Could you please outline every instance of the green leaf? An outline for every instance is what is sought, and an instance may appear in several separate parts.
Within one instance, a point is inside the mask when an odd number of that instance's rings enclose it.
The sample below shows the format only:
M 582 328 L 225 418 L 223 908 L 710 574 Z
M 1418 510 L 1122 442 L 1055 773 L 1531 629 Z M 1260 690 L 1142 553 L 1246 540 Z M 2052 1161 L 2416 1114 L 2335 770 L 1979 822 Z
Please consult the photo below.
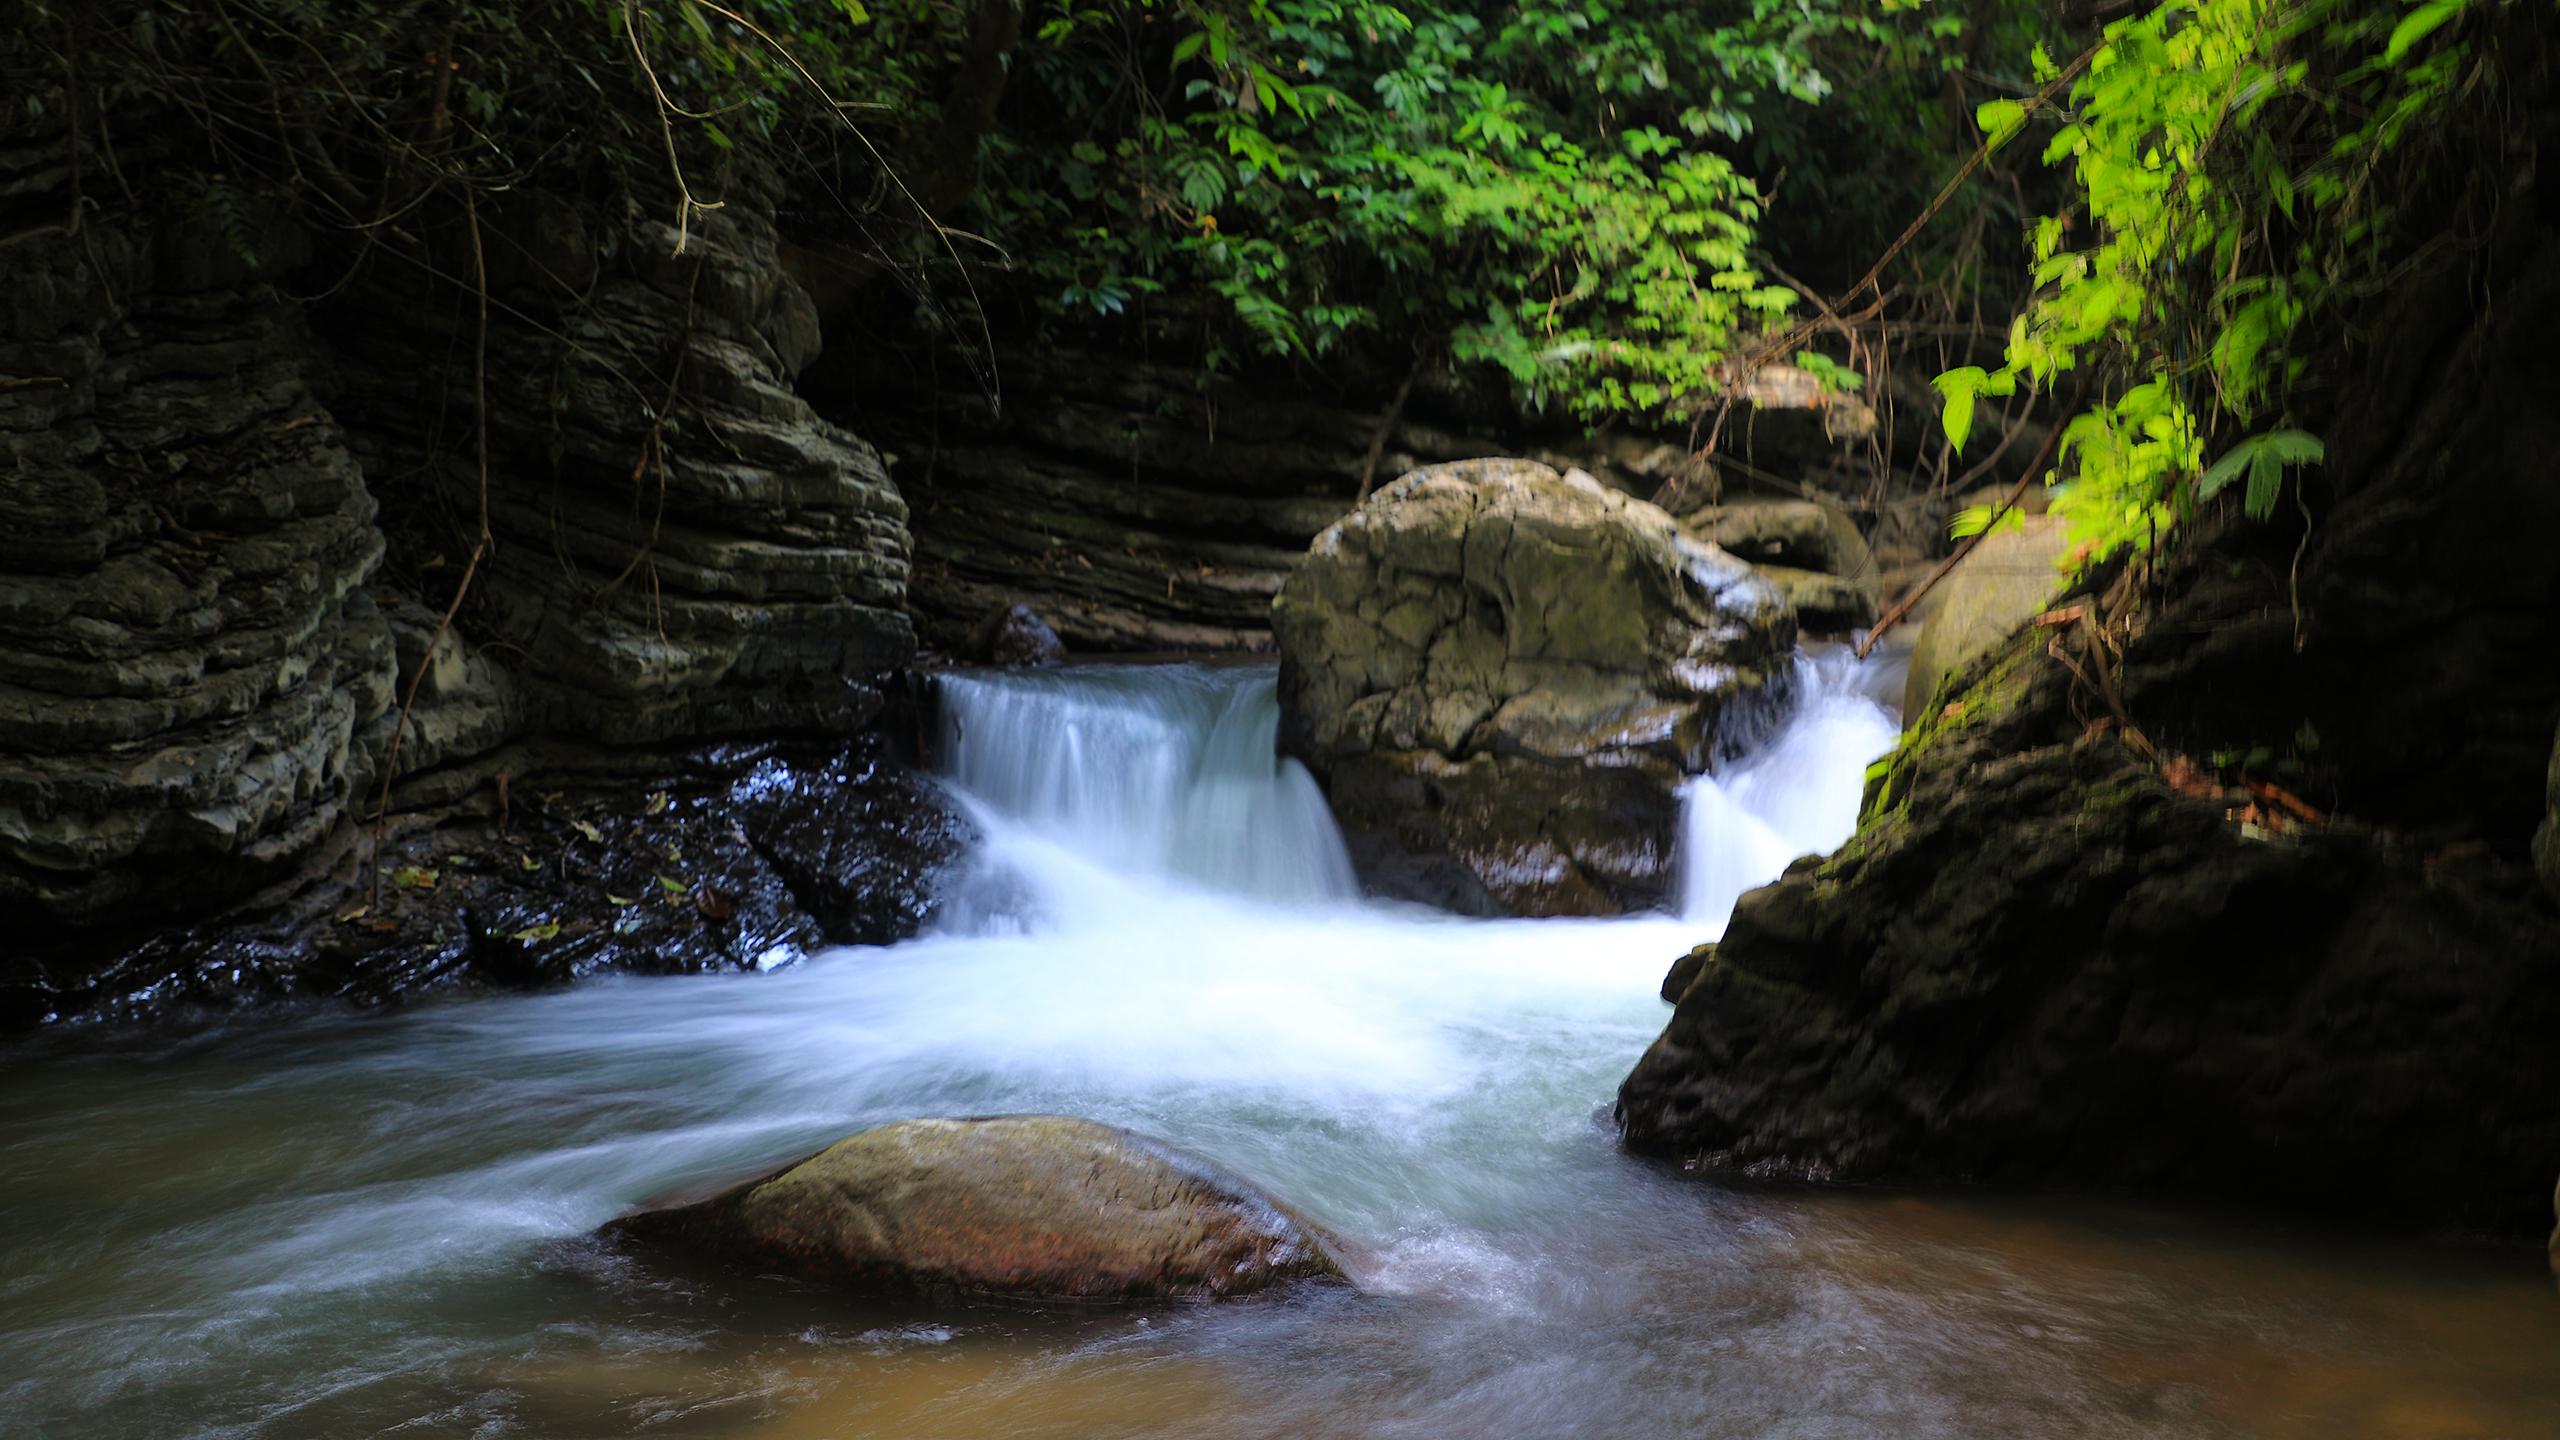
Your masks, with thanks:
M 2249 467 L 2249 477 L 2244 497 L 2244 509 L 2252 519 L 2264 519 L 2272 514 L 2281 485 L 2282 467 L 2271 447 L 2261 446 L 2256 451 Z
M 706 15 L 690 0 L 680 0 L 679 11 L 687 25 L 706 48 L 717 44 Z
M 1960 454 L 1969 435 L 1974 416 L 1975 398 L 1990 384 L 1990 378 L 1980 366 L 1964 366 L 1936 376 L 1933 385 L 1945 399 L 1942 424 L 1952 449 Z
M 1987 102 L 1976 108 L 1976 122 L 1994 148 L 2003 144 L 2025 126 L 2027 111 L 2021 102 L 2004 99 Z
M 870 15 L 862 0 L 836 0 L 837 7 L 850 23 L 860 25 L 869 23 Z
M 2325 446 L 2317 437 L 2300 430 L 2290 429 L 2271 432 L 2262 437 L 2266 446 L 2277 459 L 2287 464 L 2320 463 L 2325 460 Z
M 400 889 L 431 890 L 437 887 L 440 873 L 434 869 L 415 866 L 406 866 L 395 870 L 391 877 L 392 883 Z
M 2386 65 L 2397 66 L 2412 48 L 2467 7 L 2470 0 L 2429 0 L 2414 9 L 2395 26 L 2385 46 L 2383 60 Z
M 556 922 L 548 922 L 524 928 L 513 933 L 510 938 L 520 943 L 530 943 L 546 941 L 556 938 L 560 934 L 561 926 Z

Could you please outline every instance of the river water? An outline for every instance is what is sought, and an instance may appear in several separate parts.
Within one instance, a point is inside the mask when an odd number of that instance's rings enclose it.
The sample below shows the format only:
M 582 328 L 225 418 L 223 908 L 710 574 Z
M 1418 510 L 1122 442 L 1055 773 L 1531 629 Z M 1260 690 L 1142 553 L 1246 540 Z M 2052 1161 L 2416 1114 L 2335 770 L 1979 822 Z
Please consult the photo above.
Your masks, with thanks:
M 1671 958 L 1718 930 L 1736 892 L 1848 834 L 1865 766 L 1893 735 L 1858 668 L 1838 656 L 1808 664 L 1805 704 L 1769 747 L 1690 794 L 1682 916 L 1606 922 L 1467 921 L 1360 899 L 1313 781 L 1273 755 L 1268 668 L 1094 669 L 948 680 L 947 780 L 986 834 L 933 934 L 887 949 L 837 951 L 775 974 L 609 980 L 550 995 L 448 997 L 387 1015 L 263 1014 L 174 1036 L 43 1039 L 0 1060 L 0 1436 L 959 1437 L 2344 1437 L 2560 1435 L 2560 1314 L 2537 1254 L 2426 1247 L 2095 1203 L 1707 1184 L 1618 1153 L 1606 1113 L 1616 1083 L 1666 1017 L 1655 990 Z M 892 1117 L 1026 1111 L 1078 1113 L 1164 1137 L 1257 1181 L 1345 1239 L 1356 1282 L 1221 1305 L 1073 1310 L 865 1304 L 782 1281 L 643 1265 L 578 1238 L 649 1196 L 754 1170 Z

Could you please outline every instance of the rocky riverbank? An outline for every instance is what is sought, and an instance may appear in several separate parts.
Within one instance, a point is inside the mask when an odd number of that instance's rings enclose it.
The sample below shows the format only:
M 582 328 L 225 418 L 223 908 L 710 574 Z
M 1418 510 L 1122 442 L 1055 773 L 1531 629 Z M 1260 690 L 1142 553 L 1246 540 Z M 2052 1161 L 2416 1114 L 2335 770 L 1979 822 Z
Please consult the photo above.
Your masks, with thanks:
M 2520 216 L 2501 237 L 2495 305 L 2472 306 L 2450 276 L 2395 299 L 2390 329 L 2406 343 L 2361 379 L 2328 436 L 2329 463 L 2310 532 L 2228 519 L 2190 542 L 2171 569 L 2067 596 L 1938 691 L 1871 792 L 1858 838 L 1744 899 L 1720 945 L 1683 960 L 1664 991 L 1675 1013 L 1619 1094 L 1629 1146 L 1716 1170 L 1826 1178 L 2056 1182 L 2248 1196 L 2263 1202 L 2525 1232 L 2546 1226 L 2559 1141 L 2560 912 L 2531 863 L 2535 827 L 2549 825 L 2549 730 L 2560 674 L 2539 660 L 2560 644 L 2560 494 L 2543 481 L 2560 422 L 2538 399 L 2560 381 L 2543 338 L 2560 320 L 2560 250 Z M 2479 390 L 2438 386 L 2445 372 L 2493 377 Z

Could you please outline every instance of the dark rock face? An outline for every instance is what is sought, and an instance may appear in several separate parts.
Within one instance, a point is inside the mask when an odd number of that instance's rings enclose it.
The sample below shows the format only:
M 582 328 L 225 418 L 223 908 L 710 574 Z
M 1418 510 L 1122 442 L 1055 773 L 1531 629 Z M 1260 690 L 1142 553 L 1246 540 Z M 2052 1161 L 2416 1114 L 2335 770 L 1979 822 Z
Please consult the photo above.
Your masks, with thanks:
M 1897 813 L 1828 862 L 1801 862 L 1780 882 L 1744 896 L 1719 946 L 1688 958 L 1672 1022 L 1625 1082 L 1618 1102 L 1629 1146 L 1740 1171 L 1838 1179 L 1910 1176 L 2217 1190 L 2321 1208 L 2509 1223 L 2539 1207 L 2560 1142 L 2560 1058 L 2541 1040 L 2560 1017 L 2547 977 L 2560 961 L 2560 927 L 2519 893 L 2515 875 L 2427 870 L 2417 854 L 2372 831 L 2336 824 L 2253 839 L 2228 818 L 2247 795 L 2183 796 L 2131 761 L 2055 743 L 2014 751 L 2016 731 L 1993 723 L 1941 737 L 1913 761 Z M 2048 671 L 2022 705 L 2058 698 Z
M 2493 299 L 2475 304 L 2462 265 L 2410 290 L 2383 328 L 2403 338 L 2341 405 L 2293 601 L 2296 532 L 2231 522 L 2199 535 L 2122 639 L 2121 704 L 2182 770 L 2139 760 L 2085 718 L 2109 713 L 2046 649 L 2070 635 L 2017 634 L 1974 662 L 1894 762 L 1851 845 L 1745 897 L 1720 945 L 1693 964 L 1668 1027 L 1623 1085 L 1619 1103 L 1629 1145 L 1729 1169 L 1816 1176 L 2048 1180 L 2201 1191 L 2330 1210 L 2538 1232 L 2560 1149 L 2560 917 L 2532 869 L 2531 835 L 2548 818 L 2550 741 L 2560 670 L 2518 660 L 2560 648 L 2560 494 L 2546 483 L 2560 416 L 2541 401 L 2560 381 L 2546 338 L 2560 323 L 2560 245 L 2515 246 L 2512 230 L 2497 245 Z M 2246 784 L 2279 779 L 2326 816 L 2308 818 Z
M 101 213 L 76 236 L 53 224 L 27 225 L 1 247 L 9 280 L 0 307 L 0 415 L 10 474 L 0 486 L 0 918 L 67 924 L 196 904 L 272 876 L 327 834 L 369 764 L 350 738 L 388 702 L 392 646 L 366 584 L 383 555 L 372 502 L 340 426 L 308 385 L 309 337 L 269 272 L 240 257 L 219 226 Z M 62 169 L 37 145 L 0 150 L 0 182 L 15 204 L 66 212 Z
M 929 782 L 881 759 L 874 745 L 866 756 L 841 756 L 815 766 L 768 757 L 732 786 L 727 799 L 748 842 L 831 943 L 888 944 L 914 935 L 936 912 L 939 903 L 931 881 L 956 858 L 969 839 L 968 828 Z
M 2560 742 L 2556 742 L 2546 779 L 2546 817 L 2535 836 L 2533 850 L 2536 867 L 2545 886 L 2556 899 L 2560 899 Z
M 350 271 L 280 213 L 196 199 L 206 161 L 144 135 L 119 138 L 133 168 L 73 207 L 64 139 L 21 132 L 0 154 L 13 228 L 0 321 L 0 418 L 13 476 L 0 497 L 0 902 L 21 941 L 0 963 L 0 1009 L 20 1020 L 321 992 L 372 999 L 456 976 L 534 984 L 600 969 L 766 964 L 830 937 L 871 939 L 910 931 L 931 902 L 912 882 L 951 841 L 951 821 L 918 780 L 893 778 L 875 748 L 831 762 L 881 718 L 884 676 L 910 660 L 905 507 L 875 452 L 802 402 L 792 380 L 819 348 L 813 306 L 778 261 L 769 189 L 752 176 L 676 250 L 668 228 L 529 187 L 479 211 L 492 288 L 483 375 L 478 314 L 443 277 L 473 274 L 475 245 L 460 216 L 430 208 L 404 222 L 401 255 Z M 700 758 L 707 739 L 806 738 L 785 783 L 808 808 L 786 822 L 726 790 L 749 760 Z M 694 912 L 618 847 L 543 825 L 603 828 L 607 810 L 663 788 L 677 798 L 641 828 L 700 871 L 675 875 Z M 360 822 L 388 795 L 385 868 L 441 876 L 343 923 Z M 485 394 L 491 548 L 471 567 L 484 465 L 476 426 Z M 153 934 L 136 927 L 198 918 L 258 894 L 231 918 Z
M 791 383 L 820 347 L 809 298 L 781 269 L 765 196 L 748 178 L 726 207 L 692 228 L 681 256 L 672 227 L 649 219 L 610 223 L 547 196 L 529 195 L 493 220 L 492 253 L 524 258 L 498 268 L 488 344 L 493 552 L 461 620 L 474 644 L 508 657 L 531 728 L 622 744 L 811 728 L 851 734 L 876 716 L 882 699 L 871 677 L 907 663 L 915 641 L 903 607 L 909 552 L 905 504 L 872 447 L 815 414 Z M 350 358 L 338 406 L 362 435 L 368 470 L 379 478 L 412 566 L 437 553 L 456 563 L 470 551 L 480 475 L 470 446 L 451 443 L 452 417 L 474 414 L 476 378 L 469 363 L 444 367 L 422 387 L 418 356 L 472 353 L 477 317 L 434 303 L 415 267 L 383 267 L 357 305 L 328 328 Z M 422 590 L 444 601 L 451 567 L 419 573 Z
M 1237 1297 L 1292 1279 L 1341 1276 L 1318 1235 L 1277 1204 L 1202 1162 L 1128 1131 L 1063 1116 L 905 1121 L 862 1132 L 804 1160 L 695 1205 L 640 1213 L 606 1226 L 606 1233 L 869 1291 L 987 1293 L 1029 1298 L 1090 1301 Z
M 1779 709 L 1795 632 L 1784 603 L 1742 563 L 1682 536 L 1664 513 L 1576 476 L 1524 461 L 1484 460 L 1429 467 L 1401 478 L 1319 539 L 1272 609 L 1282 653 L 1282 747 L 1323 777 L 1356 859 L 1372 886 L 1466 910 L 1535 914 L 1611 914 L 1658 904 L 1668 887 L 1681 781 L 1723 750 L 1752 741 Z
M 1002 666 L 1051 666 L 1065 659 L 1065 649 L 1056 632 L 1031 607 L 1017 603 L 990 617 L 974 637 L 968 657 L 978 663 Z
M 344 831 L 292 884 L 201 923 L 143 934 L 88 933 L 17 951 L 0 970 L 0 1029 L 73 1017 L 132 1019 L 290 999 L 337 999 L 375 1005 L 448 984 L 544 987 L 607 971 L 662 974 L 779 968 L 826 944 L 885 944 L 912 935 L 932 916 L 939 877 L 971 837 L 937 790 L 866 743 L 852 749 L 765 744 L 646 756 L 563 748 L 549 755 L 512 751 L 541 781 L 478 789 L 459 800 L 387 820 L 377 864 L 366 832 Z

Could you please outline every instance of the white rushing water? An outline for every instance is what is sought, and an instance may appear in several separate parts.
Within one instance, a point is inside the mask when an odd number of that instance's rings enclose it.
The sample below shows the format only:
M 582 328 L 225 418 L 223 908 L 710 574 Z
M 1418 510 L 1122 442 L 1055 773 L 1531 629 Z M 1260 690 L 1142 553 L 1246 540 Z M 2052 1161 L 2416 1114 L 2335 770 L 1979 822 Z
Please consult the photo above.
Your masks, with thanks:
M 1269 668 L 1126 668 L 951 679 L 943 763 L 984 836 L 932 933 L 892 948 L 837 951 L 774 974 L 605 980 L 551 995 L 454 997 L 383 1018 L 324 1011 L 115 1046 L 0 1057 L 0 1436 L 908 1436 L 2207 1435 L 2043 1336 L 2100 1331 L 2243 1354 L 2292 1307 L 2336 1306 L 2297 1279 L 2235 1305 L 2207 1283 L 2126 1277 L 2048 1237 L 2031 1269 L 2011 1264 L 1985 1230 L 1916 1211 L 1700 1187 L 1618 1154 L 1606 1112 L 1617 1083 L 1665 1019 L 1656 989 L 1671 958 L 1718 930 L 1738 888 L 1850 833 L 1863 769 L 1893 736 L 1849 661 L 1808 662 L 1804 703 L 1769 746 L 1693 792 L 1685 849 L 1687 914 L 1618 921 L 1471 921 L 1361 900 L 1313 782 L 1273 756 Z M 670 1190 L 762 1169 L 862 1126 L 911 1115 L 1076 1113 L 1164 1137 L 1256 1181 L 1343 1237 L 1358 1289 L 1310 1286 L 1264 1302 L 1043 1318 L 1016 1309 L 877 1307 L 767 1279 L 676 1273 L 580 1242 L 598 1223 Z M 2375 1344 L 2357 1374 L 2412 1363 Z

